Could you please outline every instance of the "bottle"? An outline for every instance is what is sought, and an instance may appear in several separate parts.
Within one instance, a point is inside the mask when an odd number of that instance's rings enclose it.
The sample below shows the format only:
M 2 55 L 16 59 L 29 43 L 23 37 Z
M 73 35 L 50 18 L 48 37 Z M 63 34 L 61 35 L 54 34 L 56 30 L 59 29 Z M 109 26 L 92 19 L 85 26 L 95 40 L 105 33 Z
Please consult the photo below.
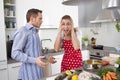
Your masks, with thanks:
M 96 40 L 93 36 L 91 39 L 91 45 L 92 47 L 96 45 Z

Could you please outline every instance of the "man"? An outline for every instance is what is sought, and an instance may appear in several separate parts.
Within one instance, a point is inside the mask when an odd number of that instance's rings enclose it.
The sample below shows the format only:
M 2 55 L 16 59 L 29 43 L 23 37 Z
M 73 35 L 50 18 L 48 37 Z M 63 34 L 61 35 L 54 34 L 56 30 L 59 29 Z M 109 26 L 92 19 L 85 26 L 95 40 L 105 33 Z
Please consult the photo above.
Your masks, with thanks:
M 53 57 L 52 56 L 46 57 L 48 56 L 42 56 L 43 54 L 41 51 L 40 40 L 38 34 L 38 30 L 40 27 L 42 23 L 42 11 L 37 9 L 31 9 L 29 10 L 28 11 L 26 15 L 27 23 L 27 24 L 15 32 L 14 37 L 14 39 L 12 49 L 12 55 L 11 53 L 12 58 L 18 61 L 22 62 L 21 69 L 20 67 L 19 74 L 19 80 L 37 80 L 44 77 L 44 73 L 43 68 L 44 67 L 47 65 L 47 62 L 43 62 L 42 59 L 45 58 L 51 63 L 55 63 L 55 61 Z

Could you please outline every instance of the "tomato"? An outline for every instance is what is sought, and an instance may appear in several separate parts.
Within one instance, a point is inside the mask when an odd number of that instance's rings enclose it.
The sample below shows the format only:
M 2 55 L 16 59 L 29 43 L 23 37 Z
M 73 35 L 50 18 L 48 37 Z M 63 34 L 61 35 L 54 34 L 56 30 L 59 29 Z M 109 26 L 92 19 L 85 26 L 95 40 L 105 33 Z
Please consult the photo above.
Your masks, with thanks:
M 105 66 L 109 64 L 109 61 L 102 61 L 102 66 Z

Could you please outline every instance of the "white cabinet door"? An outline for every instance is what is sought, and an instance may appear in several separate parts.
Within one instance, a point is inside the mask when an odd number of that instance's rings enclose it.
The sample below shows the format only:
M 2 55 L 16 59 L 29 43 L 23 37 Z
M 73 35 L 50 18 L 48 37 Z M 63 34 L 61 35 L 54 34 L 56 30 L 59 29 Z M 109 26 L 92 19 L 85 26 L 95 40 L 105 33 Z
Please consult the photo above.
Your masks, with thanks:
M 53 56 L 57 62 L 55 64 L 51 64 L 51 69 L 52 75 L 56 74 L 61 72 L 61 63 L 63 56 L 63 54 L 59 53 L 57 53 L 61 55 L 59 55 Z
M 4 28 L 4 11 L 3 4 L 3 0 L 0 0 L 0 29 L 1 27 Z
M 8 72 L 9 80 L 17 80 L 18 78 L 18 74 L 21 64 L 22 63 L 11 63 L 13 64 L 8 64 Z
M 7 69 L 7 65 L 0 65 L 0 80 L 8 80 L 8 74 Z
M 5 34 L 5 30 L 4 19 L 4 15 L 3 4 L 3 0 L 0 0 L 0 16 L 1 14 L 0 19 L 0 35 L 1 33 L 0 38 L 0 65 L 3 65 L 4 63 L 7 64 L 6 50 L 6 45 Z
M 1 44 L 0 49 L 0 65 L 4 63 L 7 63 L 6 50 L 6 45 L 5 40 L 6 42 L 5 37 L 5 29 L 4 28 L 0 28 L 0 35 L 1 33 L 0 40 L 0 46 Z
M 81 53 L 82 53 L 82 57 L 83 61 L 90 59 L 90 51 L 88 50 L 82 50 Z

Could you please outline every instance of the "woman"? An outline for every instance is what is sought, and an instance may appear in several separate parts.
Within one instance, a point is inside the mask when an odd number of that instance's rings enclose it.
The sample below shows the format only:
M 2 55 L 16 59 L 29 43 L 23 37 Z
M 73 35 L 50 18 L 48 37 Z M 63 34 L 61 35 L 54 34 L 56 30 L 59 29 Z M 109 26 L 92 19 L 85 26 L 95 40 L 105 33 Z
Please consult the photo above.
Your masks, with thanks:
M 61 65 L 61 72 L 65 72 L 64 71 L 80 67 L 81 65 L 82 67 L 82 57 L 80 47 L 80 43 L 78 39 L 76 34 L 77 30 L 77 29 L 74 28 L 73 22 L 72 18 L 68 15 L 66 15 L 62 17 L 59 29 L 59 32 L 58 32 L 54 46 L 55 51 L 59 51 L 59 49 L 63 47 L 64 49 L 64 54 L 63 59 Z

